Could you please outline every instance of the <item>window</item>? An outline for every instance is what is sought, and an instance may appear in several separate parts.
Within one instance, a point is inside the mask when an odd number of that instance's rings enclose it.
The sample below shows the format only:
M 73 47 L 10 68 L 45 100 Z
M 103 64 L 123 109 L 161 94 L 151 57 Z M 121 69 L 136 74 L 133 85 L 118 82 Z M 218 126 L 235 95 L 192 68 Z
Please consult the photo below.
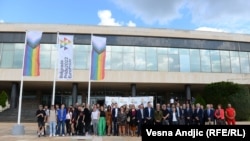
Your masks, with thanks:
M 75 52 L 74 50 L 74 68 L 77 69 L 87 69 L 88 67 L 89 53 L 90 52 L 81 51 Z
M 53 45 L 51 44 L 41 44 L 40 47 L 40 67 L 46 69 L 50 68 L 51 66 L 51 50 Z
M 179 72 L 180 70 L 179 59 L 179 55 L 173 54 L 169 54 L 168 56 L 169 58 L 168 59 L 169 63 L 168 61 L 169 65 L 169 71 L 172 72 Z
M 157 59 L 156 48 L 146 48 L 146 66 L 147 70 L 153 71 L 154 69 L 156 72 L 157 68 Z
M 221 62 L 221 68 L 222 72 L 227 73 L 231 73 L 230 57 L 230 55 L 229 51 L 220 51 L 221 60 L 222 64 Z
M 123 55 L 123 70 L 134 70 L 135 63 L 133 62 L 135 62 L 134 59 L 134 53 L 132 52 L 124 52 Z
M 193 72 L 200 72 L 201 70 L 201 69 L 200 66 L 201 68 L 200 61 L 201 61 L 200 58 L 200 51 L 197 49 L 190 49 L 190 71 Z
M 232 73 L 240 73 L 240 63 L 238 51 L 230 51 L 230 55 L 231 65 Z
M 158 55 L 158 71 L 168 71 L 168 56 L 166 55 Z
M 11 67 L 16 68 L 22 68 L 23 62 L 23 58 L 24 48 L 24 44 L 14 44 L 15 48 L 14 55 L 13 66 Z
M 168 52 L 169 48 L 157 48 L 157 54 L 168 54 Z
M 123 47 L 121 46 L 112 46 L 111 49 L 112 52 L 122 52 L 123 51 Z
M 190 62 L 189 49 L 179 49 L 180 59 L 180 71 L 183 72 L 190 72 Z
M 105 69 L 111 69 L 111 52 L 106 50 L 106 56 L 105 65 Z
M 209 50 L 200 50 L 201 58 L 201 71 L 204 72 L 211 72 L 210 56 L 210 54 Z
M 112 52 L 111 57 L 111 69 L 114 70 L 122 70 L 122 52 Z
M 6 43 L 4 43 L 3 46 L 2 52 L 1 67 L 4 68 L 12 68 L 14 56 L 14 52 L 15 46 L 14 44 Z
M 210 55 L 211 59 L 210 57 L 211 61 L 211 66 L 212 72 L 221 72 L 221 67 L 220 56 L 220 52 L 217 50 L 210 50 Z
M 1 42 L 0 45 L 0 63 L 1 65 L 2 52 L 3 48 L 3 44 Z
M 86 69 L 90 66 L 87 65 L 89 65 L 89 61 L 90 47 L 89 45 L 74 45 L 74 69 Z
M 246 52 L 239 52 L 240 59 L 241 73 L 249 73 L 249 66 L 248 53 Z
M 135 47 L 135 70 L 146 70 L 146 63 L 145 59 L 146 61 L 145 56 L 146 58 L 145 53 L 145 48 L 143 47 Z
M 13 63 L 13 61 L 14 51 L 9 50 L 5 50 L 5 52 L 4 50 L 2 54 L 1 67 L 4 68 L 11 68 Z

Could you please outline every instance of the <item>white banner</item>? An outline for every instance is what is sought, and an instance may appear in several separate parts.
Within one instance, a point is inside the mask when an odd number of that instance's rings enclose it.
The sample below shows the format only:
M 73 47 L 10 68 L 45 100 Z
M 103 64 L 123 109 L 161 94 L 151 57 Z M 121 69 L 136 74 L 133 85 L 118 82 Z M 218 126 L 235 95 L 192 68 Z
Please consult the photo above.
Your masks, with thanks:
M 109 104 L 111 107 L 112 103 L 115 104 L 113 103 L 118 103 L 119 101 L 119 97 L 107 97 L 106 95 L 105 99 L 105 103 L 108 107 Z
M 135 97 L 107 97 L 109 96 L 105 97 L 105 103 L 107 106 L 112 104 L 113 103 L 117 103 L 118 107 L 120 107 L 124 105 L 127 105 L 134 104 L 137 109 L 139 105 L 143 104 L 145 108 L 146 106 L 147 108 L 147 103 L 150 102 L 151 102 L 152 107 L 154 105 L 153 96 L 149 96 Z
M 59 35 L 59 39 L 58 56 L 58 79 L 65 80 L 74 78 L 73 77 L 73 35 Z

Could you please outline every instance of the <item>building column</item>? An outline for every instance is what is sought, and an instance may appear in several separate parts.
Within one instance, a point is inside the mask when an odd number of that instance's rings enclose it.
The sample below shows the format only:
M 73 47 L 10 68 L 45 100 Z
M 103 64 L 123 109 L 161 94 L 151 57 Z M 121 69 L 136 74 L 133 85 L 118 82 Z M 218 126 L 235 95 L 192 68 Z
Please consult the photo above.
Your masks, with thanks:
M 130 96 L 135 97 L 136 95 L 136 84 L 131 84 L 131 89 L 132 95 Z
M 78 83 L 73 83 L 72 86 L 72 104 L 74 105 L 77 101 L 78 87 Z
M 18 83 L 14 82 L 12 84 L 11 93 L 10 104 L 10 108 L 13 109 L 17 107 L 17 101 L 18 97 L 17 99 L 18 94 L 17 93 L 17 89 Z
M 187 100 L 191 102 L 191 86 L 189 85 L 185 85 L 185 89 L 186 99 Z

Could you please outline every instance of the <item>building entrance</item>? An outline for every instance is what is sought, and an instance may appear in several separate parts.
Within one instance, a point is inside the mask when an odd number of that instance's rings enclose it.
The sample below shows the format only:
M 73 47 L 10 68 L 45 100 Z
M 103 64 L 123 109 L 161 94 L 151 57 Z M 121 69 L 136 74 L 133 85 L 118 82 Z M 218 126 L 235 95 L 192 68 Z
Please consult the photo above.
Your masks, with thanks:
M 75 105 L 71 102 L 73 101 L 72 99 L 72 95 L 56 95 L 55 97 L 55 101 L 54 103 L 59 105 L 64 104 L 65 104 L 66 108 L 67 107 L 71 105 Z M 43 95 L 42 98 L 41 103 L 44 105 L 48 105 L 50 106 L 51 104 L 52 96 L 50 95 Z M 77 101 L 78 103 L 82 103 L 82 96 L 80 95 L 77 96 Z
M 95 104 L 99 104 L 100 106 L 104 106 L 105 104 L 105 97 L 91 97 L 90 100 L 91 105 Z

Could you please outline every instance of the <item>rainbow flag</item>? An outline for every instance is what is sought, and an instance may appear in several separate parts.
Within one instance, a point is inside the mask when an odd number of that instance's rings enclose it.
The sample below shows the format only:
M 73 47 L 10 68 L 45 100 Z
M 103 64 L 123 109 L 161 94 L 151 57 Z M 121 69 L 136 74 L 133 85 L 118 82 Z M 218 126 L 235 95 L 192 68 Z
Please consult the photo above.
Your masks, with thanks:
M 100 80 L 104 79 L 105 73 L 105 67 L 106 49 L 106 38 L 102 37 L 94 36 L 91 37 L 92 46 L 91 63 L 91 74 L 90 79 L 93 80 Z
M 42 32 L 40 31 L 28 31 L 26 34 L 26 39 L 25 52 L 24 57 L 23 72 L 23 76 L 39 76 L 40 74 L 40 41 L 42 37 Z

